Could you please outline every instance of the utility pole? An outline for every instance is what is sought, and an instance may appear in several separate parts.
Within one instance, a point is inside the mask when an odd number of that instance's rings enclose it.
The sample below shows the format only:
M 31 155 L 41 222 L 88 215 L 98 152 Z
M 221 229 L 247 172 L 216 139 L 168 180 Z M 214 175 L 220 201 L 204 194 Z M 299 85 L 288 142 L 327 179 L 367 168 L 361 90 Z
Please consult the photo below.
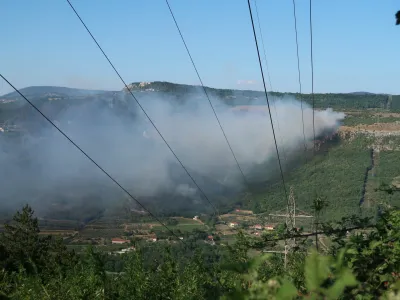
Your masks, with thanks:
M 327 206 L 326 197 L 315 195 L 316 198 L 313 201 L 313 208 L 315 212 L 315 223 L 314 221 L 315 227 L 315 241 L 317 250 L 317 252 L 319 248 L 318 241 L 318 229 L 321 211 Z
M 291 185 L 290 190 L 289 197 L 288 201 L 286 218 L 285 219 L 286 227 L 289 232 L 293 232 L 296 227 L 295 228 L 296 222 L 296 203 L 293 190 L 293 188 Z M 294 247 L 295 245 L 295 239 L 290 237 L 289 242 L 289 247 Z M 285 242 L 286 244 L 286 239 Z
M 316 248 L 317 252 L 319 252 L 318 237 L 318 221 L 314 224 L 316 224 L 315 227 L 315 240 Z
M 284 252 L 284 268 L 285 272 L 287 268 L 287 259 L 288 249 L 288 245 L 285 245 Z
M 284 217 L 287 231 L 292 233 L 296 227 L 296 218 L 313 218 L 315 217 L 297 209 L 296 206 L 296 199 L 295 199 L 293 186 L 291 186 L 289 196 L 288 203 L 286 209 L 286 213 L 284 214 L 277 212 L 273 214 L 269 214 L 270 218 L 273 217 Z M 290 239 L 285 241 L 284 251 L 265 251 L 263 252 L 276 253 L 280 253 L 284 254 L 284 265 L 286 271 L 287 265 L 287 255 L 290 250 L 297 244 L 295 238 L 288 238 Z M 300 214 L 295 214 L 297 210 Z

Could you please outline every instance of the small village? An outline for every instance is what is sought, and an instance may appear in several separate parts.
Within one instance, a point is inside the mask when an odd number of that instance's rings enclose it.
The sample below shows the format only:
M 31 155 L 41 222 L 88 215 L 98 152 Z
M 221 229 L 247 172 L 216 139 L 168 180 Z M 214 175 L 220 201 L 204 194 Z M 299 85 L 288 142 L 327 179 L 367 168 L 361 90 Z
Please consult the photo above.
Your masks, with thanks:
M 213 225 L 207 225 L 204 221 L 204 215 L 196 215 L 191 218 L 177 217 L 168 218 L 166 223 L 170 223 L 167 227 L 176 235 L 174 236 L 158 223 L 141 221 L 131 222 L 128 220 L 121 220 L 117 222 L 103 218 L 92 222 L 79 229 L 68 229 L 74 225 L 67 222 L 69 221 L 54 220 L 59 228 L 61 225 L 64 229 L 53 230 L 52 220 L 40 220 L 44 224 L 42 233 L 62 236 L 65 243 L 71 248 L 78 250 L 78 251 L 88 245 L 92 245 L 103 249 L 110 253 L 117 255 L 135 251 L 135 244 L 139 242 L 158 243 L 178 243 L 176 236 L 181 240 L 193 239 L 197 240 L 201 240 L 205 243 L 213 246 L 218 245 L 224 246 L 235 242 L 236 235 L 240 230 L 255 237 L 261 236 L 264 233 L 274 231 L 279 223 L 265 222 L 264 217 L 256 215 L 251 211 L 247 210 L 236 209 L 229 213 L 221 215 L 218 222 Z M 142 215 L 139 212 L 135 215 Z

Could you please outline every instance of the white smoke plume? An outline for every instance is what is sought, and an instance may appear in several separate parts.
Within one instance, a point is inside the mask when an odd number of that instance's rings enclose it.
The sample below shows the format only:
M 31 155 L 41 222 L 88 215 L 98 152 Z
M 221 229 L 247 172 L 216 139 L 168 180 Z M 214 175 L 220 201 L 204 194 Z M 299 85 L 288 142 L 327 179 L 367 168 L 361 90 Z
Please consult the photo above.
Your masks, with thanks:
M 167 191 L 189 198 L 194 196 L 197 190 L 177 164 L 176 160 L 150 123 L 141 113 L 137 113 L 139 109 L 132 99 L 132 103 L 128 103 L 129 109 L 136 112 L 136 119 L 123 118 L 114 111 L 112 103 L 105 105 L 84 104 L 66 109 L 57 119 L 60 126 L 82 149 L 134 195 L 140 197 L 151 197 Z M 55 193 L 63 189 L 63 196 L 67 202 L 69 197 L 76 196 L 83 190 L 90 189 L 92 183 L 117 192 L 117 187 L 62 136 L 53 128 L 47 127 L 23 145 L 3 144 L 0 150 L 0 188 L 2 192 L 0 202 L 10 204 L 14 202 L 34 200 L 39 202 L 44 193 Z M 207 100 L 201 94 L 192 96 L 184 103 L 178 105 L 167 96 L 154 93 L 142 98 L 139 92 L 138 99 L 172 148 L 189 171 L 201 176 L 215 180 L 227 186 L 241 186 L 243 180 L 227 144 Z M 276 158 L 275 147 L 267 107 L 234 109 L 216 98 L 212 97 L 217 113 L 239 163 L 247 177 L 255 166 Z M 290 152 L 303 147 L 303 132 L 300 102 L 288 96 L 283 98 L 270 97 L 272 114 L 276 137 L 280 148 Z M 315 129 L 316 135 L 335 130 L 344 114 L 328 110 L 315 112 Z M 313 139 L 312 109 L 303 103 L 305 133 L 308 143 Z M 203 180 L 199 185 L 203 188 L 207 188 Z

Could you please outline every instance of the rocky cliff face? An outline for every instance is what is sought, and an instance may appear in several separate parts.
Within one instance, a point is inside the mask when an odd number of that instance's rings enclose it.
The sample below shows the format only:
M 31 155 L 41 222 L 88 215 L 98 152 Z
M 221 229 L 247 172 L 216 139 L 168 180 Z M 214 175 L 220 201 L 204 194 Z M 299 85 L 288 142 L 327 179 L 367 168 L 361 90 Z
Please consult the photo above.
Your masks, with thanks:
M 353 127 L 349 126 L 340 126 L 338 133 L 341 139 L 352 141 L 356 136 L 362 135 L 370 138 L 371 142 L 367 147 L 375 150 L 376 151 L 400 151 L 400 122 L 395 122 L 393 123 L 377 123 L 369 125 L 358 125 Z

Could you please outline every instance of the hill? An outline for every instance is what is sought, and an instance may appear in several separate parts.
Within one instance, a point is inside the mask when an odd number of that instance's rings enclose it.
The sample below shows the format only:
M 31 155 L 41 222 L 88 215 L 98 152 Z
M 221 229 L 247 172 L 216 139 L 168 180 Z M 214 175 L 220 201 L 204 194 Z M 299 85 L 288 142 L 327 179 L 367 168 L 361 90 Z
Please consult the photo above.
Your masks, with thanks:
M 393 97 L 382 94 L 376 94 L 364 92 L 344 93 L 336 93 L 314 94 L 314 98 L 309 94 L 269 92 L 270 96 L 283 97 L 294 97 L 311 105 L 314 99 L 316 108 L 326 108 L 330 107 L 337 110 L 365 109 L 378 108 L 376 109 L 389 108 L 388 103 Z M 72 106 L 74 101 L 87 101 L 95 99 L 109 102 L 124 99 L 124 101 L 132 102 L 131 97 L 125 88 L 119 91 L 88 90 L 49 86 L 35 86 L 21 89 L 20 91 L 30 100 L 36 102 L 48 102 L 58 100 L 68 100 Z M 128 85 L 131 91 L 137 94 L 139 101 L 151 95 L 162 94 L 168 94 L 172 100 L 178 104 L 184 103 L 193 95 L 193 101 L 197 100 L 206 99 L 202 87 L 198 86 L 156 81 L 154 82 L 134 82 Z M 264 91 L 222 89 L 204 87 L 211 99 L 218 98 L 225 104 L 230 106 L 241 105 L 264 105 L 266 104 Z M 0 119 L 2 113 L 4 116 L 4 110 L 15 108 L 15 105 L 4 106 L 12 101 L 22 100 L 20 96 L 15 92 L 0 96 Z M 63 106 L 63 101 L 56 101 L 58 105 Z
M 344 140 L 340 138 L 330 144 L 312 160 L 309 153 L 309 161 L 304 165 L 302 153 L 284 163 L 285 173 L 288 185 L 294 186 L 299 208 L 310 211 L 313 194 L 310 178 L 315 179 L 320 191 L 333 203 L 327 211 L 329 217 L 338 218 L 358 208 L 366 167 L 370 164 L 369 145 L 363 136 L 351 141 Z M 139 115 L 138 109 L 130 94 L 126 90 L 116 91 L 97 91 L 45 86 L 27 88 L 20 90 L 42 110 L 50 118 L 66 129 L 70 119 L 84 119 L 80 125 L 92 128 L 108 128 L 105 116 L 113 116 L 131 130 L 133 128 L 142 136 L 143 128 L 134 128 L 134 121 Z M 0 105 L 0 127 L 4 128 L 6 134 L 0 133 L 0 139 L 12 141 L 12 145 L 18 145 L 16 152 L 12 146 L 4 151 L 15 154 L 16 164 L 29 165 L 32 169 L 44 167 L 31 158 L 32 148 L 26 147 L 26 140 L 33 137 L 42 143 L 47 143 L 40 133 L 50 127 L 39 114 L 26 104 L 14 93 L 1 96 L 1 100 L 16 100 L 12 102 L 3 101 Z M 123 198 L 120 193 L 107 193 L 103 184 L 92 185 L 74 188 L 64 182 L 62 187 L 58 187 L 57 191 L 35 192 L 30 195 L 37 201 L 45 201 L 49 204 L 45 209 L 37 210 L 57 218 L 75 218 L 82 220 L 96 216 L 108 208 L 103 204 L 105 200 L 115 203 Z M 229 211 L 234 206 L 247 207 L 257 212 L 270 212 L 280 209 L 284 203 L 278 176 L 265 175 L 265 170 L 276 170 L 267 163 L 258 165 L 254 173 L 264 180 L 250 186 L 255 197 L 249 202 L 243 203 L 237 191 L 232 191 L 216 180 L 190 170 L 202 187 L 207 187 L 207 194 L 212 194 L 212 201 L 217 201 L 220 210 Z M 351 116 L 344 121 L 346 125 L 372 124 L 377 120 L 383 122 L 395 122 L 399 119 L 392 116 L 386 118 L 371 114 L 370 110 L 381 110 L 387 106 L 388 96 L 381 94 L 368 94 L 358 92 L 350 94 L 315 94 L 315 106 L 320 109 L 332 106 L 335 110 L 354 111 Z M 170 101 L 179 112 L 179 106 L 189 101 L 207 101 L 201 87 L 164 82 L 151 82 L 147 83 L 133 82 L 129 86 L 142 104 L 162 94 L 164 101 Z M 157 196 L 144 198 L 152 210 L 165 215 L 181 214 L 189 216 L 201 210 L 205 212 L 204 199 L 200 201 L 191 199 L 173 192 L 164 192 Z M 264 92 L 256 91 L 217 89 L 205 87 L 214 104 L 217 97 L 222 103 L 229 106 L 265 104 Z M 189 186 L 190 182 L 177 165 L 170 165 L 168 175 L 173 181 Z M 293 96 L 308 103 L 313 102 L 310 94 L 278 93 L 273 92 L 269 94 L 279 97 L 288 97 Z M 79 207 L 91 202 L 89 213 Z M 152 142 L 142 138 L 139 143 L 148 143 L 150 150 L 153 146 Z M 12 168 L 3 172 L 12 173 Z
M 376 93 L 372 93 L 363 91 L 360 91 L 356 92 L 352 92 L 348 94 L 359 95 L 373 95 Z
M 31 97 L 37 98 L 38 97 L 64 97 L 62 98 L 85 96 L 103 93 L 107 91 L 101 90 L 91 90 L 52 86 L 32 86 L 21 89 L 20 88 L 20 92 L 29 99 Z M 0 99 L 13 100 L 13 99 L 18 100 L 22 100 L 22 97 L 16 92 L 11 92 L 0 97 Z
M 366 92 L 356 92 L 352 93 L 318 93 L 314 94 L 315 108 L 326 108 L 330 107 L 338 110 L 343 109 L 357 109 L 380 108 L 387 108 L 389 99 L 389 96 L 385 94 L 377 94 Z M 264 91 L 224 89 L 205 87 L 205 89 L 211 97 L 218 97 L 223 100 L 225 104 L 232 105 L 266 105 L 265 95 Z M 201 86 L 186 85 L 167 82 L 133 82 L 127 86 L 134 92 L 147 92 L 151 91 L 168 93 L 182 96 L 199 92 L 203 93 Z M 269 95 L 278 97 L 291 96 L 296 97 L 298 100 L 302 100 L 311 105 L 313 100 L 312 95 L 308 94 L 288 93 L 275 92 L 271 91 Z

